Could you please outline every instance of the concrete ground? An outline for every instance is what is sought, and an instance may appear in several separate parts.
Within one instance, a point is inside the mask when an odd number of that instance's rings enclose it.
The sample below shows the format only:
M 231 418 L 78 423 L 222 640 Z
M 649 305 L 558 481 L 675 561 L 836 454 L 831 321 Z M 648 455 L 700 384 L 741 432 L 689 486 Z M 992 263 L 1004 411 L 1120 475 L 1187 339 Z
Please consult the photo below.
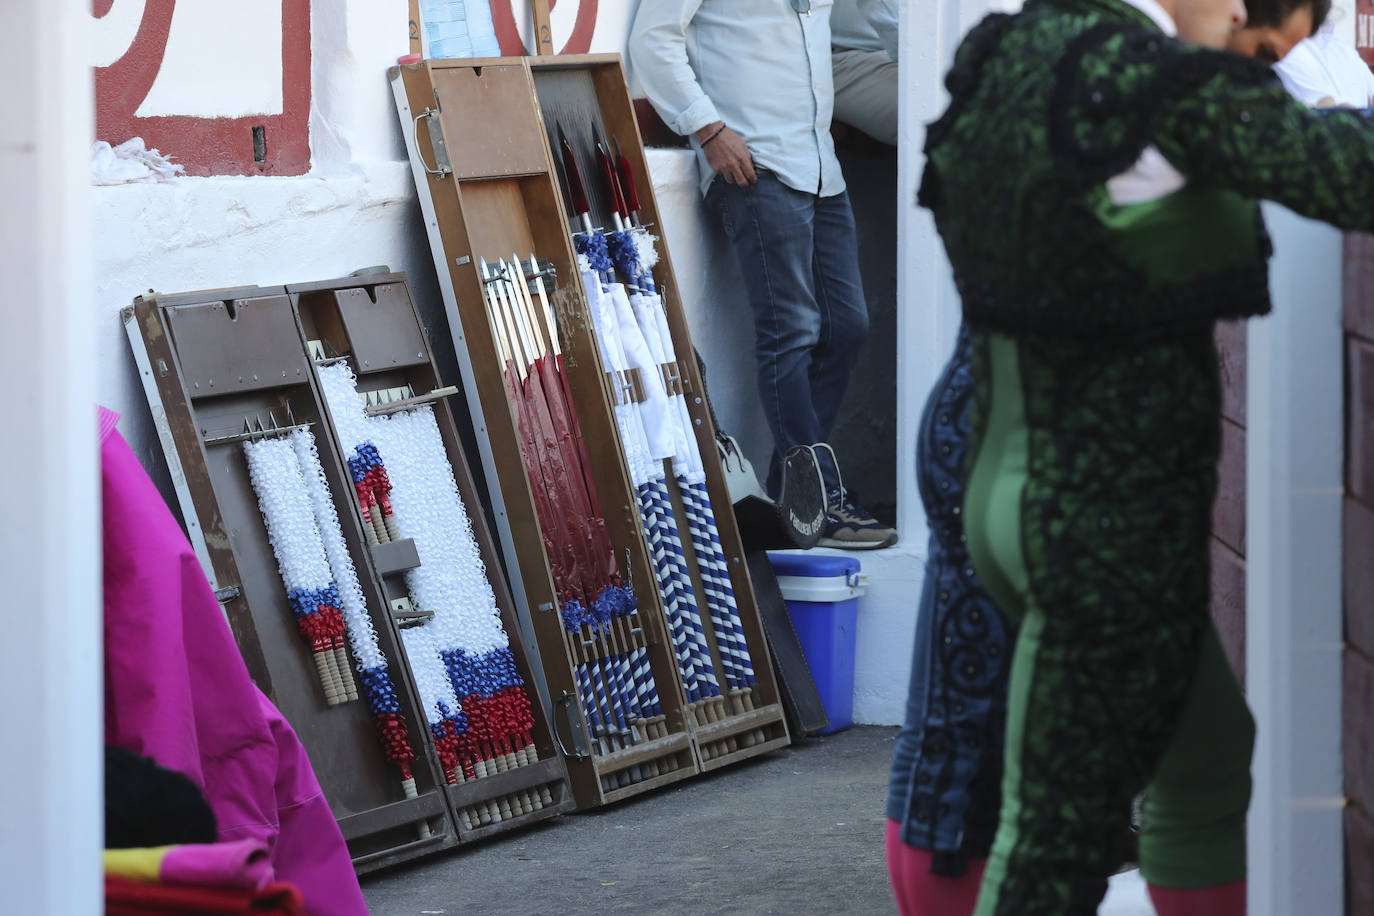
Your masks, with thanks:
M 748 914 L 895 913 L 883 857 L 884 801 L 895 728 L 857 727 L 832 736 L 811 739 L 754 760 L 601 810 L 566 816 L 525 832 L 364 877 L 362 888 L 374 916 L 575 914 L 618 913 L 671 914 Z
M 624 913 L 694 916 L 721 913 L 743 916 L 842 914 L 880 916 L 896 912 L 886 874 L 883 848 L 884 806 L 895 727 L 856 727 L 832 736 L 808 739 L 790 748 L 601 810 L 567 816 L 527 831 L 366 876 L 362 888 L 374 916 L 581 914 Z M 1102 916 L 1150 916 L 1152 912 L 1134 872 L 1115 877 Z

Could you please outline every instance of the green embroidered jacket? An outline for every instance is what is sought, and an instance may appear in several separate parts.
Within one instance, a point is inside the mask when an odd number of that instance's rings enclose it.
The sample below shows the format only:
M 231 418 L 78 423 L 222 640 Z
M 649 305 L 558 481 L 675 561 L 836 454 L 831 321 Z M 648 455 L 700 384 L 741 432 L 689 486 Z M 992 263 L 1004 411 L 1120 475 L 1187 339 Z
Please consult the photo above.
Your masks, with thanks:
M 1208 627 L 1210 530 L 1220 438 L 1220 387 L 1213 337 L 1214 320 L 1266 313 L 1269 245 L 1256 201 L 1265 198 L 1346 228 L 1374 228 L 1374 115 L 1307 109 L 1290 99 L 1268 68 L 1244 58 L 1169 39 L 1143 15 L 1116 0 L 1029 0 L 1021 14 L 991 16 L 969 34 L 947 79 L 952 104 L 928 132 L 920 201 L 934 212 L 974 338 L 975 397 L 967 469 L 997 497 L 964 505 L 971 555 L 977 538 L 1009 547 L 1024 575 L 1012 601 L 1034 610 L 1039 644 L 1017 741 L 1019 774 L 982 885 L 978 916 L 1076 916 L 1096 913 L 1128 823 L 1130 800 L 1156 772 L 1174 735 Z M 1204 858 L 1156 856 L 1141 839 L 1146 879 L 1181 888 L 1228 882 L 1244 874 L 1244 842 Z M 1118 205 L 1105 186 L 1153 147 L 1186 179 L 1185 186 L 1149 202 Z M 1241 766 L 1216 788 L 1242 804 L 1250 788 Z M 1219 738 L 1220 745 L 1248 758 L 1245 720 Z M 993 407 L 1014 404 L 1013 420 L 993 426 Z M 978 575 L 989 585 L 1000 564 L 993 559 Z
M 952 103 L 928 132 L 920 202 L 932 210 L 951 261 L 968 322 L 976 329 L 1036 336 L 1092 338 L 1156 333 L 1183 322 L 1263 314 L 1269 310 L 1266 260 L 1271 250 L 1255 200 L 1267 199 L 1344 228 L 1374 229 L 1374 115 L 1346 110 L 1310 110 L 1290 98 L 1268 67 L 1238 55 L 1193 46 L 1166 36 L 1140 12 L 1114 0 L 1030 0 L 1018 15 L 992 14 L 969 33 L 946 80 Z M 1185 187 L 1150 203 L 1119 206 L 1109 197 L 1104 182 L 1132 166 L 1151 145 L 1188 179 Z

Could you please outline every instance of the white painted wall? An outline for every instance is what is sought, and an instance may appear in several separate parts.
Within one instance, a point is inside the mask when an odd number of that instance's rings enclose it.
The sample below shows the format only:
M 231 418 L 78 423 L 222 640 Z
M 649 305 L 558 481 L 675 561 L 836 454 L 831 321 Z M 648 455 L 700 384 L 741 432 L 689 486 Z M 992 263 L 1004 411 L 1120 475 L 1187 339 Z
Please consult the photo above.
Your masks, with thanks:
M 92 21 L 86 29 L 89 39 L 87 48 L 90 65 L 94 67 L 103 67 L 111 65 L 125 54 L 135 39 L 146 11 L 147 0 L 114 0 L 111 7 L 103 17 Z
M 280 114 L 284 106 L 280 63 L 283 31 L 281 0 L 238 0 L 233 4 L 178 3 L 174 8 L 160 71 L 136 113 L 138 117 L 189 116 L 206 118 Z M 263 66 L 241 52 L 246 47 L 270 56 L 275 51 L 276 66 Z
M 313 97 L 311 119 L 313 162 L 309 175 L 291 178 L 238 177 L 180 178 L 168 183 L 89 188 L 93 230 L 94 293 L 90 318 L 95 331 L 97 389 L 100 401 L 123 415 L 120 428 L 166 494 L 171 495 L 161 454 L 118 312 L 148 289 L 171 292 L 249 284 L 268 285 L 342 276 L 360 267 L 383 264 L 409 272 L 418 297 L 436 297 L 433 265 L 423 233 L 414 188 L 384 70 L 408 49 L 405 0 L 315 2 L 312 17 Z M 246 59 L 243 66 L 280 71 L 280 60 L 259 48 L 260 60 Z M 130 0 L 117 0 L 112 15 Z
M 639 0 L 597 0 L 596 25 L 590 49 L 591 53 L 623 53 L 628 40 L 630 25 Z M 550 12 L 550 27 L 554 47 L 561 51 L 572 31 L 579 8 L 591 0 L 563 0 L 552 5 Z M 526 47 L 533 49 L 531 3 L 527 0 L 509 0 L 516 23 Z M 503 0 L 492 0 L 493 4 Z
M 166 184 L 90 189 L 94 234 L 96 371 L 100 400 L 123 415 L 121 430 L 168 495 L 165 466 L 117 312 L 147 289 L 169 292 L 255 283 L 266 285 L 343 275 L 359 267 L 382 263 L 408 271 L 418 296 L 438 303 L 434 272 L 383 69 L 408 50 L 404 0 L 349 0 L 313 5 L 312 172 L 299 178 L 183 178 Z M 923 126 L 943 105 L 941 80 L 958 37 L 984 10 L 945 0 L 931 30 L 929 20 L 904 28 L 903 152 L 901 161 L 899 230 L 904 236 L 900 295 L 898 412 L 899 522 L 907 537 L 899 548 L 862 557 L 872 583 L 861 612 L 854 712 L 859 722 L 893 724 L 902 720 L 915 606 L 925 554 L 924 523 L 914 483 L 914 420 L 954 337 L 958 308 L 929 215 L 913 207 Z M 684 151 L 652 150 L 650 166 L 693 336 L 703 354 L 720 418 L 763 471 L 770 439 L 754 389 L 751 321 L 734 260 L 719 230 L 701 210 L 692 158 Z M 634 0 L 602 0 L 594 50 L 621 50 L 635 6 Z M 138 0 L 118 0 L 109 15 L 138 6 Z M 263 58 L 244 65 L 271 68 L 277 63 Z M 102 30 L 119 25 L 101 20 Z
M 102 716 L 99 490 L 93 397 L 88 200 L 84 187 L 92 129 L 92 87 L 85 56 L 90 0 L 8 0 L 0 5 L 0 142 L 0 273 L 6 278 L 5 335 L 0 347 L 0 384 L 7 393 L 5 447 L 0 452 L 0 496 L 12 522 L 0 531 L 0 575 L 6 584 L 5 659 L 0 668 L 0 731 L 8 740 L 0 759 L 0 876 L 5 912 L 38 916 L 86 916 L 101 913 L 102 779 Z
M 1249 323 L 1247 364 L 1246 693 L 1257 723 L 1253 795 L 1249 819 L 1249 899 L 1252 916 L 1343 912 L 1343 866 L 1341 712 L 1343 426 L 1342 249 L 1340 233 L 1269 204 L 1264 208 L 1277 252 L 1271 267 L 1274 314 Z
M 1333 0 L 1331 10 L 1328 17 L 1337 35 L 1353 46 L 1356 44 L 1356 29 L 1357 19 L 1355 11 L 1355 0 Z
M 857 635 L 854 711 L 855 721 L 874 724 L 900 724 L 904 717 L 919 594 L 927 555 L 926 522 L 915 479 L 916 429 L 927 394 L 951 352 L 960 319 L 960 307 L 951 272 L 930 214 L 914 203 L 925 159 L 921 153 L 927 124 L 936 118 L 948 102 L 943 81 L 961 37 L 990 11 L 1014 9 L 1019 4 L 982 0 L 941 0 L 916 17 L 903 14 L 900 32 L 901 81 L 898 192 L 898 277 L 897 456 L 898 527 L 903 539 L 896 548 L 865 554 L 860 558 L 871 585 L 861 604 Z

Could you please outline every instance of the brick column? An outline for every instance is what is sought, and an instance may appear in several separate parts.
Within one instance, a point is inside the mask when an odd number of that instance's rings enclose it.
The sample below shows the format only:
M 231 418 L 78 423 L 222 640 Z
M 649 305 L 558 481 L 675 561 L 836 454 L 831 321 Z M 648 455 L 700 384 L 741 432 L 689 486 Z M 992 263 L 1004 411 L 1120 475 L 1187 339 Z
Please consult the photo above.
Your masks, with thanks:
M 1343 655 L 1342 735 L 1344 790 L 1347 797 L 1345 828 L 1347 855 L 1348 913 L 1352 916 L 1374 913 L 1374 235 L 1349 235 L 1346 240 L 1343 296 L 1346 356 L 1346 478 L 1343 517 L 1343 592 L 1345 649 Z
M 1245 322 L 1223 322 L 1217 326 L 1216 340 L 1221 369 L 1223 391 L 1222 448 L 1218 466 L 1218 493 L 1213 512 L 1212 567 L 1212 614 L 1223 645 L 1234 670 L 1243 682 L 1245 677 L 1245 628 L 1246 416 L 1246 328 Z

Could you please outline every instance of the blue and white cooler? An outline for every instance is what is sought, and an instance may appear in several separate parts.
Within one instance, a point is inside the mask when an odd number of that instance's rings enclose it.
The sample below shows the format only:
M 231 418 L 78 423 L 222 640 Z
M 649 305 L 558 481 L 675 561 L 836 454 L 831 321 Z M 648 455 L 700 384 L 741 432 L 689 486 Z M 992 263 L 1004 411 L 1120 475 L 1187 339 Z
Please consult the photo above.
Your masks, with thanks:
M 768 552 L 778 583 L 830 722 L 819 734 L 829 734 L 850 727 L 853 723 L 854 675 L 858 602 L 865 592 L 867 581 L 858 559 L 851 556 L 794 551 Z

